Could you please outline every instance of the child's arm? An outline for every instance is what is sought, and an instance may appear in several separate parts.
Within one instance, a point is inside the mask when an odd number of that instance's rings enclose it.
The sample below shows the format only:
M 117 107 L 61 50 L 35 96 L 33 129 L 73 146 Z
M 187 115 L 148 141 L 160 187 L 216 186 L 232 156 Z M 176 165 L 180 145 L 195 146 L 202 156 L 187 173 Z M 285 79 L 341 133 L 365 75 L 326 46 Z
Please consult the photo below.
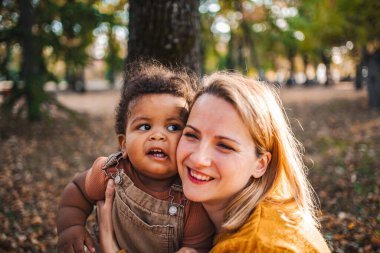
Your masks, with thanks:
M 93 202 L 91 202 L 85 192 L 85 179 L 88 171 L 85 171 L 76 176 L 65 188 L 62 194 L 58 209 L 57 222 L 57 227 L 59 239 L 58 240 L 58 252 L 84 252 L 84 245 L 92 252 L 95 252 L 92 239 L 85 227 L 86 220 L 93 210 Z

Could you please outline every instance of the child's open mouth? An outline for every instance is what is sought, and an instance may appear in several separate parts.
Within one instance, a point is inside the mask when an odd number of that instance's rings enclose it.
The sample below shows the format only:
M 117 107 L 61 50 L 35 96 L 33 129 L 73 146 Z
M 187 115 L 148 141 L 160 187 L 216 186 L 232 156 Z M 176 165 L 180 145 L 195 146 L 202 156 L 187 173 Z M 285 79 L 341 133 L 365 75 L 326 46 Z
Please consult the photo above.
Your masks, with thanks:
M 168 158 L 168 156 L 163 150 L 158 148 L 154 148 L 154 149 L 149 150 L 147 154 L 155 159 L 164 160 Z

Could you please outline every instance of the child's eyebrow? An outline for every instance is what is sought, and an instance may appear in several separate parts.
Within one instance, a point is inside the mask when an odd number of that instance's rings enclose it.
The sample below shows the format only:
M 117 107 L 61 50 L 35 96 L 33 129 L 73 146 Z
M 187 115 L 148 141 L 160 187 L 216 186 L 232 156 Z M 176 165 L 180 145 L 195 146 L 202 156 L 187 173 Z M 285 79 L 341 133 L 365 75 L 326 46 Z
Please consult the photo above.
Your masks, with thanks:
M 171 118 L 167 118 L 166 121 L 178 121 L 178 120 L 182 121 L 182 118 L 180 117 L 169 117 Z
M 148 121 L 151 119 L 147 117 L 137 117 L 135 118 L 131 121 L 131 125 L 132 124 L 136 122 L 143 121 Z

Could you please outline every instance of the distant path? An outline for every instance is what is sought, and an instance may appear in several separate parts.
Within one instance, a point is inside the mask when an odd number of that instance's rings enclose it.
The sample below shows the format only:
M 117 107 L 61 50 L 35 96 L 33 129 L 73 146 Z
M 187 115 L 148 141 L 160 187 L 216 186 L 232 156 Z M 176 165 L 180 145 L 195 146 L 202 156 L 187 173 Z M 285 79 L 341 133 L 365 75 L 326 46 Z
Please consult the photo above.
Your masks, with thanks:
M 303 104 L 318 104 L 333 100 L 342 99 L 353 99 L 360 98 L 367 99 L 367 93 L 366 89 L 359 91 L 354 90 L 352 83 L 338 83 L 331 87 L 327 88 L 320 86 L 305 88 L 301 86 L 290 88 L 283 87 L 280 91 L 280 96 L 285 105 L 296 104 L 296 105 Z M 106 90 L 104 91 L 89 91 L 83 94 L 79 94 L 70 92 L 62 92 L 57 95 L 58 100 L 68 107 L 78 111 L 100 116 L 104 116 L 108 114 L 109 116 L 113 117 L 116 105 L 119 99 L 119 90 Z

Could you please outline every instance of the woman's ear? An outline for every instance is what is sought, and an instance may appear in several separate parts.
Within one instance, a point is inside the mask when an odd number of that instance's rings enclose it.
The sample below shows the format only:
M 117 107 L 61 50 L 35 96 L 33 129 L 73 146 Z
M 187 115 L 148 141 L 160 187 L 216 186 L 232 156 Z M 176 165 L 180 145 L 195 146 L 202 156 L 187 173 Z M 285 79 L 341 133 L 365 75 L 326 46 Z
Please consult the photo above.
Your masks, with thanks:
M 123 158 L 127 158 L 126 140 L 126 136 L 124 134 L 120 134 L 117 136 L 118 138 L 119 145 L 123 156 Z
M 267 152 L 263 154 L 258 158 L 256 166 L 253 171 L 252 176 L 255 178 L 259 178 L 262 176 L 263 176 L 267 169 L 269 162 L 270 164 L 271 158 L 271 153 L 269 152 Z

